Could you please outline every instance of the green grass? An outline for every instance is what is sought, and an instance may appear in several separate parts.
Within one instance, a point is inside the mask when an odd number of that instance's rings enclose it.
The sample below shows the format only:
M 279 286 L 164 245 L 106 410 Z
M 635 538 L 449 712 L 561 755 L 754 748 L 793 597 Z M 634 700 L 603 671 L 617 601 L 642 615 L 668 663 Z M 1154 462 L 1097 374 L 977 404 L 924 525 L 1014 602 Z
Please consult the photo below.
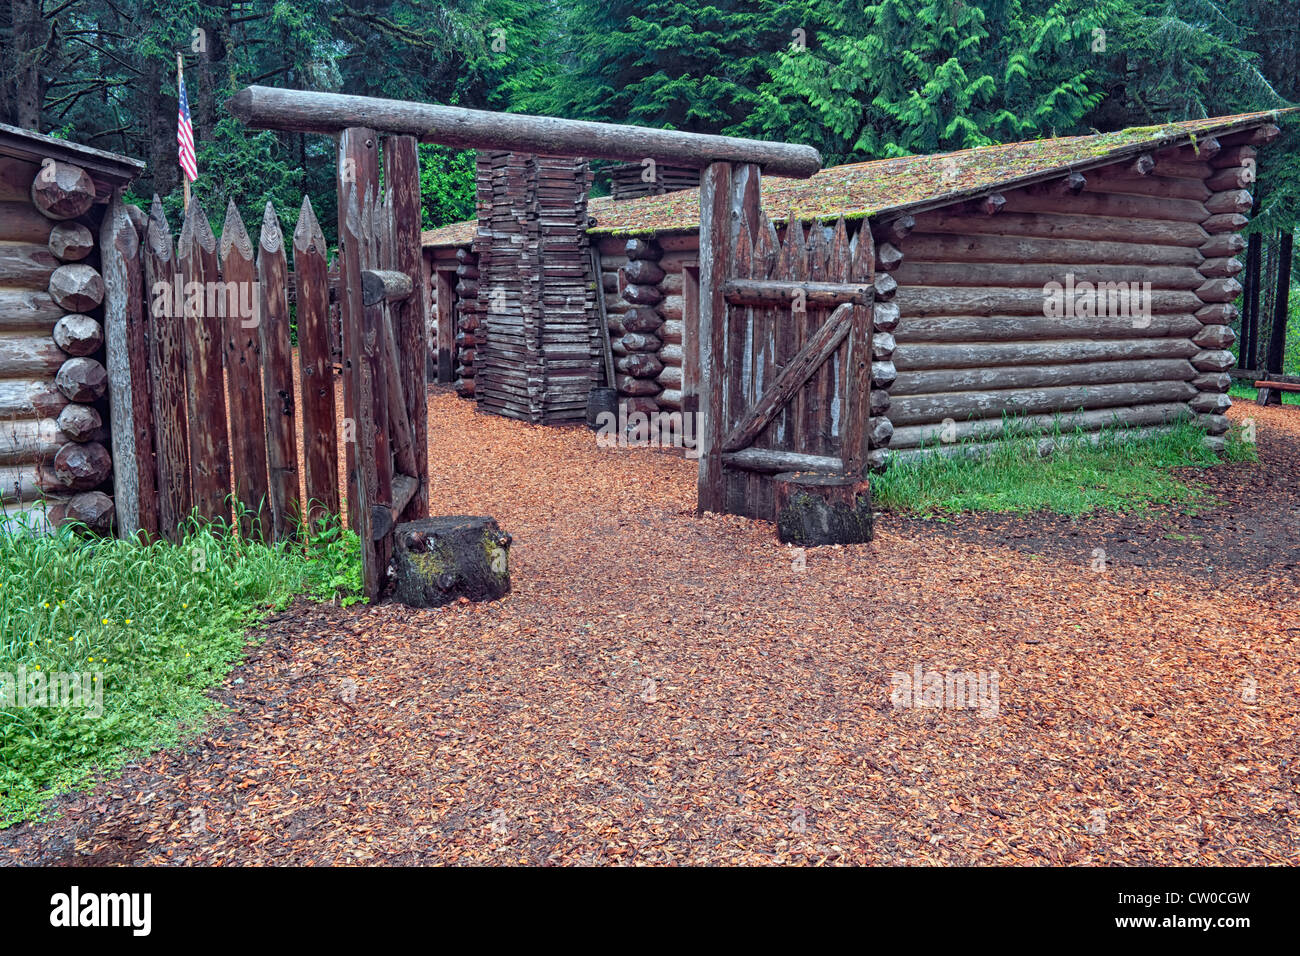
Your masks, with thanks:
M 1105 430 L 1092 445 L 1082 433 L 1025 433 L 993 444 L 986 454 L 933 455 L 916 462 L 893 462 L 883 474 L 872 478 L 872 492 L 877 506 L 930 516 L 968 511 L 1029 513 L 1040 510 L 1075 516 L 1095 511 L 1142 512 L 1154 505 L 1179 503 L 1194 507 L 1204 506 L 1204 493 L 1170 471 L 1182 467 L 1208 468 L 1220 459 L 1202 444 L 1205 432 L 1189 421 L 1164 432 L 1145 437 L 1120 429 Z M 1229 434 L 1225 459 L 1236 461 L 1255 460 L 1255 448 L 1244 440 L 1235 425 Z M 1040 438 L 1052 438 L 1059 447 L 1048 457 L 1039 457 L 1036 444 Z M 1014 423 L 1008 423 L 1009 430 L 1015 435 Z
M 9 676 L 9 701 L 0 686 L 0 827 L 40 816 L 49 797 L 90 783 L 98 773 L 112 772 L 134 756 L 175 743 L 198 729 L 214 703 L 204 692 L 220 682 L 244 655 L 246 629 L 302 593 L 319 600 L 357 601 L 360 581 L 358 538 L 325 519 L 313 531 L 308 547 L 286 543 L 271 546 L 230 535 L 223 526 L 191 522 L 181 544 L 150 544 L 82 537 L 67 527 L 46 536 L 24 529 L 0 536 L 0 674 Z M 33 682 L 37 673 L 84 673 L 102 701 L 102 712 L 87 698 L 82 706 L 13 706 L 20 666 Z

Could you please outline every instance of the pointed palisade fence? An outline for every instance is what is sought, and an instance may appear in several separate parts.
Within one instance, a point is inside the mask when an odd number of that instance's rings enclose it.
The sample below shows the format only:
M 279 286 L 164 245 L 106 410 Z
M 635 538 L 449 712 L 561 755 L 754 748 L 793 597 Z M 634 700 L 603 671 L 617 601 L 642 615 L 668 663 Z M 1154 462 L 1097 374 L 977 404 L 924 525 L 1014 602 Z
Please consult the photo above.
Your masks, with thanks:
M 377 597 L 384 587 L 395 524 L 427 515 L 428 466 L 421 314 L 416 294 L 421 266 L 417 232 L 396 225 L 411 222 L 419 197 L 391 188 L 385 196 L 351 185 L 343 197 L 340 255 L 332 272 L 325 238 L 309 200 L 304 199 L 289 248 L 275 208 L 268 202 L 255 239 L 233 201 L 229 206 L 218 238 L 201 203 L 193 201 L 175 239 L 157 197 L 148 216 L 115 201 L 103 228 L 106 335 L 114 345 L 109 369 L 117 531 L 178 540 L 190 515 L 238 523 L 239 533 L 269 540 L 290 539 L 301 522 L 348 509 L 348 524 L 362 536 L 367 595 Z M 401 184 L 414 157 L 394 148 L 388 158 L 390 183 Z M 340 477 L 339 444 L 347 450 L 346 467 Z M 343 391 L 343 416 L 336 415 L 337 390 Z

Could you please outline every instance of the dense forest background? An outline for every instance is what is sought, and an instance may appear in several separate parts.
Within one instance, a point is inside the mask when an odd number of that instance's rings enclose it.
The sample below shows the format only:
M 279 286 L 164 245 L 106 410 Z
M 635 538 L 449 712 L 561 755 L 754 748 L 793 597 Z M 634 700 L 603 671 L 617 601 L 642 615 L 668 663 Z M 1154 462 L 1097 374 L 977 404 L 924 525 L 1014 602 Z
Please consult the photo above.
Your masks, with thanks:
M 304 191 L 310 195 L 328 234 L 334 231 L 333 147 L 327 137 L 248 132 L 221 108 L 229 94 L 253 82 L 803 142 L 820 148 L 827 164 L 1281 107 L 1300 102 L 1300 0 L 710 0 L 448 0 L 216 0 L 0 0 L 0 120 L 145 159 L 149 169 L 137 192 L 163 194 L 174 218 L 181 207 L 176 147 L 176 51 L 183 52 L 201 173 L 194 192 L 213 211 L 233 198 L 252 222 L 268 197 L 292 223 Z M 1294 230 L 1300 203 L 1300 133 L 1291 121 L 1281 142 L 1262 153 L 1254 231 L 1268 237 L 1268 250 Z M 426 226 L 467 218 L 473 215 L 473 160 L 466 154 L 422 146 Z

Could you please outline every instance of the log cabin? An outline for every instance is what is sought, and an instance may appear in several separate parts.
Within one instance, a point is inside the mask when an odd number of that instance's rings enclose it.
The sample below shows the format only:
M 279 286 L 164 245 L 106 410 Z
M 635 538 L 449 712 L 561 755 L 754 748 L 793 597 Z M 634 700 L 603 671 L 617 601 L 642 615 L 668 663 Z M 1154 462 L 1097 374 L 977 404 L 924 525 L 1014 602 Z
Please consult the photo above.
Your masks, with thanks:
M 910 156 L 827 168 L 805 180 L 763 176 L 761 206 L 785 245 L 796 222 L 798 246 L 816 262 L 840 220 L 855 238 L 867 226 L 874 242 L 875 276 L 868 459 L 872 467 L 927 454 L 975 449 L 1003 434 L 1008 422 L 1092 433 L 1115 424 L 1150 430 L 1192 415 L 1204 426 L 1210 446 L 1223 448 L 1229 385 L 1244 228 L 1252 209 L 1256 150 L 1277 136 L 1277 112 L 1261 112 L 1089 135 L 995 145 L 940 155 Z M 589 336 L 565 315 L 571 360 L 582 386 L 601 385 L 600 338 L 608 331 L 619 401 L 636 412 L 694 411 L 705 377 L 720 370 L 698 367 L 699 191 L 681 178 L 634 198 L 582 197 L 585 169 L 571 165 L 567 190 L 550 192 L 551 210 L 538 205 L 537 156 L 479 154 L 478 218 L 423 234 L 425 278 L 433 305 L 428 332 L 430 374 L 488 410 L 539 422 L 579 417 L 572 400 L 560 416 L 544 417 L 544 354 L 518 350 L 508 322 L 546 329 L 546 295 L 491 300 L 489 263 L 502 246 L 529 250 L 511 261 L 515 281 L 545 286 L 546 243 L 538 223 L 574 230 L 559 270 L 570 281 L 586 247 Z M 536 388 L 510 409 L 484 395 L 485 361 L 509 364 Z M 493 328 L 501 329 L 508 350 L 492 352 Z M 782 345 L 767 345 L 780 367 Z
M 74 519 L 101 533 L 109 530 L 114 520 L 113 456 L 126 444 L 135 449 L 135 435 L 115 435 L 110 413 L 110 384 L 115 372 L 106 358 L 106 341 L 130 333 L 128 309 L 117 257 L 101 256 L 102 235 L 118 234 L 108 210 L 120 207 L 120 191 L 144 170 L 140 161 L 0 123 L 0 532 L 24 521 L 40 530 Z M 131 421 L 124 410 L 117 416 L 120 426 Z

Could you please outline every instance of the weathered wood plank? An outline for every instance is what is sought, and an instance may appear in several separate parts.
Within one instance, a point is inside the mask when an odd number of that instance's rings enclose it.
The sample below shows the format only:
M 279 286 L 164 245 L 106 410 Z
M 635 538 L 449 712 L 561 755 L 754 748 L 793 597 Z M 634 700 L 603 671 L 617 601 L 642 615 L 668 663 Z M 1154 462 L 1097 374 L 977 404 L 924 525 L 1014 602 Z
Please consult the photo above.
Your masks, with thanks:
M 185 288 L 200 290 L 200 294 L 184 296 L 185 363 L 189 417 L 190 464 L 193 507 L 201 518 L 229 520 L 230 512 L 226 499 L 231 493 L 230 455 L 222 361 L 222 326 L 216 285 L 219 281 L 216 240 L 201 202 L 191 201 L 177 244 L 177 255 L 180 274 Z
M 929 233 L 922 231 L 911 234 L 902 247 L 908 263 L 920 261 L 957 262 L 989 262 L 1016 265 L 1026 263 L 1069 263 L 1078 265 L 1143 266 L 1166 265 L 1196 267 L 1204 258 L 1197 249 L 1181 246 L 1095 241 L 1065 238 L 1053 239 L 1004 235 L 969 235 Z
M 946 343 L 990 341 L 1032 341 L 1094 337 L 1098 339 L 1149 338 L 1163 336 L 1191 336 L 1197 333 L 1202 323 L 1192 314 L 1165 315 L 1155 314 L 1149 320 L 1118 316 L 1049 318 L 1042 316 L 956 316 L 910 317 L 901 323 L 894 334 L 900 346 L 910 342 Z
M 725 376 L 723 372 L 726 353 L 728 310 L 722 288 L 730 269 L 733 242 L 729 219 L 733 167 L 727 162 L 713 162 L 702 173 L 700 192 L 700 251 L 698 349 L 698 368 L 700 373 L 699 410 L 702 425 L 699 437 L 697 512 L 722 512 L 725 506 L 722 443 L 726 433 Z
M 339 229 L 339 315 L 344 372 L 343 381 L 345 473 L 347 477 L 347 515 L 349 527 L 358 529 L 362 518 L 356 507 L 358 473 L 356 463 L 357 442 L 360 437 L 356 390 L 358 380 L 355 366 L 360 360 L 360 346 L 356 339 L 360 332 L 362 317 L 361 286 L 362 236 L 361 209 L 366 192 L 377 187 L 379 164 L 377 135 L 372 128 L 358 127 L 345 129 L 339 134 L 337 156 L 337 189 L 341 223 L 345 222 L 349 203 L 348 192 L 356 189 L 357 214 L 356 231 Z
M 268 487 L 275 541 L 286 540 L 293 535 L 295 522 L 301 520 L 300 483 L 295 416 L 296 393 L 293 378 L 293 358 L 290 340 L 290 317 L 287 294 L 288 284 L 286 253 L 278 214 L 269 200 L 265 207 L 258 248 L 257 271 L 260 296 L 260 319 L 258 330 L 262 355 L 263 403 L 265 418 Z
M 1011 235 L 1038 238 L 1087 240 L 1198 247 L 1210 237 L 1198 223 L 1144 219 L 1061 214 L 1005 213 L 995 216 L 971 215 L 941 211 L 920 213 L 917 217 L 917 230 L 930 233 Z
M 366 322 L 361 297 L 361 273 L 367 254 L 362 221 L 362 201 L 355 181 L 347 183 L 340 224 L 340 287 L 348 301 L 343 336 L 347 357 L 345 372 L 345 396 L 350 396 L 352 410 L 345 409 L 345 436 L 352 438 L 348 463 L 348 524 L 360 536 L 363 589 L 370 600 L 377 599 L 382 584 L 373 539 L 372 506 L 377 503 L 374 497 L 375 482 L 373 461 L 376 436 L 374 383 L 376 370 L 363 348 Z M 376 350 L 377 330 L 375 341 L 371 343 L 371 354 Z
M 873 326 L 873 304 L 853 305 L 850 320 L 850 332 L 845 362 L 845 394 L 841 430 L 842 456 L 846 472 L 854 476 L 861 476 L 866 470 L 871 441 L 868 431 L 870 417 Z M 874 297 L 874 252 L 872 231 L 865 226 L 860 229 L 852 250 L 853 256 L 848 272 L 851 278 L 868 284 Z
M 949 419 L 959 422 L 973 418 L 1000 417 L 1004 415 L 1048 414 L 1053 412 L 1170 402 L 1187 402 L 1198 393 L 1188 381 L 1174 381 L 1146 381 L 987 391 L 932 393 L 913 395 L 899 395 L 896 388 L 891 394 L 890 417 L 895 427 L 938 422 Z
M 1088 431 L 1109 427 L 1127 427 L 1169 423 L 1191 415 L 1186 402 L 1164 402 L 1128 407 L 1124 406 L 1056 414 L 1019 416 L 1009 421 L 1001 417 L 957 422 L 953 420 L 895 428 L 890 444 L 891 449 L 915 448 L 920 446 L 999 438 L 1009 433 L 1016 434 L 1036 430 L 1070 432 L 1076 429 Z
M 304 197 L 293 239 L 301 393 L 299 405 L 302 420 L 306 495 L 309 521 L 313 524 L 323 516 L 339 514 L 340 504 L 338 472 L 334 377 L 330 345 L 329 285 L 326 241 L 308 197 Z
M 262 318 L 258 275 L 253 245 L 233 199 L 228 206 L 219 245 L 224 281 L 223 307 L 225 330 L 224 340 L 226 379 L 234 492 L 242 534 L 264 542 L 272 541 L 272 521 L 267 472 L 266 436 L 263 406 L 262 355 L 259 328 Z
M 819 170 L 822 158 L 813 147 L 641 127 L 465 109 L 456 107 L 329 93 L 249 86 L 227 101 L 227 110 L 251 127 L 331 133 L 362 125 L 392 133 L 413 134 L 422 140 L 459 148 L 577 156 L 638 162 L 649 155 L 662 162 L 699 168 L 721 161 L 765 167 L 770 174 L 805 178 Z
M 139 237 L 126 212 L 120 189 L 115 191 L 100 228 L 100 253 L 105 288 L 104 315 L 106 363 L 109 380 L 116 526 L 119 536 L 130 539 L 142 532 L 147 536 L 157 536 L 159 527 L 153 447 L 153 418 L 149 392 L 149 363 L 145 329 Z
M 1190 380 L 1196 376 L 1196 370 L 1187 359 L 1149 359 L 1143 360 L 1100 361 L 1055 365 L 1034 365 L 953 369 L 899 372 L 891 390 L 891 400 L 903 395 L 977 391 L 993 389 L 1021 389 L 1126 382 Z
M 974 287 L 916 286 L 902 285 L 896 296 L 896 303 L 904 315 L 910 318 L 946 315 L 1044 315 L 1048 297 L 1042 289 L 1005 287 Z M 1152 314 L 1164 314 L 1194 312 L 1203 302 L 1193 290 L 1150 290 L 1150 310 Z M 1146 306 L 1146 296 L 1143 290 L 1141 296 L 1135 293 L 1128 297 L 1117 297 L 1116 307 L 1145 320 L 1141 310 Z M 1109 299 L 1098 292 L 1098 299 L 1109 309 Z M 1076 295 L 1084 292 L 1075 284 Z
M 428 424 L 423 341 L 427 322 L 426 296 L 417 293 L 394 308 L 395 332 L 406 419 L 409 423 L 415 469 L 408 474 L 417 480 L 418 486 L 398 519 L 404 521 L 417 520 L 428 516 Z M 412 136 L 390 136 L 384 141 L 383 156 L 386 186 L 390 189 L 394 224 L 393 243 L 395 268 L 407 274 L 416 290 L 421 290 L 422 278 L 420 174 L 416 139 Z
M 1003 366 L 1038 365 L 1158 358 L 1190 358 L 1201 349 L 1187 338 L 1177 337 L 1125 339 L 1086 338 L 1039 341 L 952 343 L 907 343 L 898 345 L 892 359 L 899 372 L 999 367 Z
M 159 198 L 155 195 L 151 208 L 144 250 L 145 279 L 148 287 L 150 392 L 153 409 L 160 535 L 177 543 L 181 524 L 189 515 L 193 506 L 190 475 L 185 350 L 184 308 L 176 300 L 175 291 L 179 282 L 171 232 Z

